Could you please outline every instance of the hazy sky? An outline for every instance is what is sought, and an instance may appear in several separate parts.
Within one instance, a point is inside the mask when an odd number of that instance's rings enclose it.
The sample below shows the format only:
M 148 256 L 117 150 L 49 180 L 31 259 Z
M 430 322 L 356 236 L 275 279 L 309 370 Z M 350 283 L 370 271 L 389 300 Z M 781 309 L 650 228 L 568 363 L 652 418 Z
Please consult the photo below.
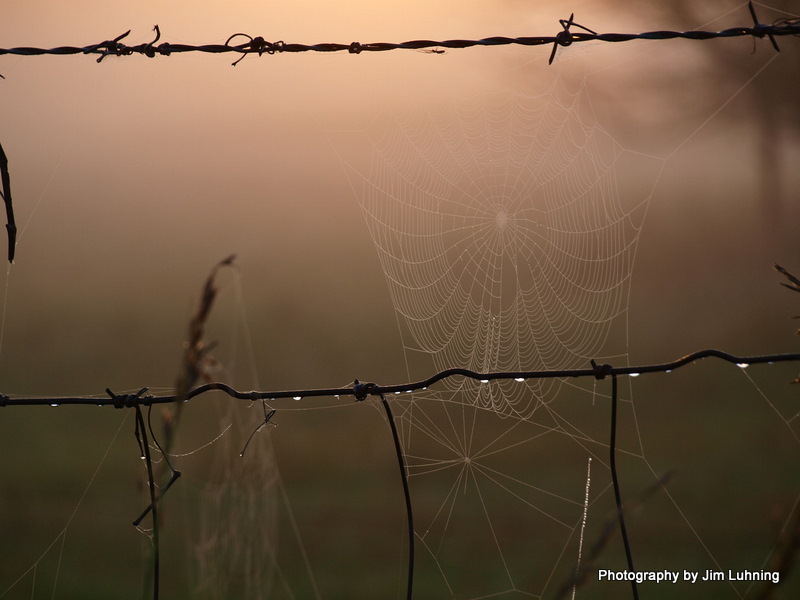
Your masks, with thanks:
M 545 66 L 550 48 L 469 49 L 438 55 L 409 51 L 354 55 L 348 53 L 251 56 L 231 68 L 235 55 L 184 54 L 167 57 L 110 57 L 98 65 L 92 56 L 2 57 L 3 145 L 10 160 L 19 234 L 17 261 L 9 273 L 5 336 L 0 366 L 16 363 L 14 384 L 33 389 L 18 358 L 52 355 L 57 363 L 71 341 L 29 353 L 30 330 L 62 328 L 40 336 L 68 340 L 79 332 L 100 335 L 106 328 L 90 322 L 114 318 L 136 322 L 135 333 L 159 311 L 165 321 L 188 310 L 206 268 L 233 252 L 239 253 L 253 314 L 267 319 L 265 308 L 293 311 L 297 298 L 318 307 L 290 322 L 298 328 L 309 319 L 317 325 L 282 337 L 288 344 L 308 345 L 327 320 L 348 323 L 358 315 L 375 314 L 382 324 L 393 313 L 378 263 L 347 176 L 334 140 L 341 129 L 370 133 L 374 124 L 436 106 L 457 107 L 460 100 L 515 85 L 533 94 L 547 90 L 555 79 L 586 84 L 594 119 L 623 147 L 668 158 L 657 195 L 677 183 L 680 196 L 657 199 L 652 211 L 682 223 L 684 202 L 702 214 L 711 209 L 707 191 L 687 192 L 719 172 L 743 177 L 734 189 L 753 184 L 758 175 L 748 155 L 755 118 L 730 120 L 749 111 L 748 89 L 735 94 L 774 54 L 761 43 L 754 55 L 750 40 L 725 43 L 741 62 L 741 69 L 719 81 L 707 79 L 707 57 L 694 42 L 591 44 L 561 50 L 555 66 Z M 368 5 L 359 3 L 170 2 L 86 3 L 11 2 L 0 27 L 4 46 L 84 45 L 109 39 L 131 28 L 128 44 L 150 41 L 157 22 L 164 42 L 220 43 L 236 32 L 298 42 L 402 41 L 408 39 L 556 33 L 566 15 L 562 5 L 541 3 L 534 9 L 520 2 L 468 3 L 393 2 Z M 582 2 L 570 7 L 578 22 L 602 32 L 678 26 L 675 18 L 642 9 L 640 19 L 600 3 Z M 721 28 L 745 22 L 750 16 L 730 5 L 708 27 Z M 643 239 L 657 249 L 672 242 L 658 222 L 649 221 Z M 786 51 L 766 72 L 778 71 L 795 51 L 788 39 Z M 722 158 L 697 169 L 695 157 Z M 653 269 L 643 265 L 636 275 L 649 281 Z M 734 166 L 718 153 L 723 147 L 733 152 Z M 369 281 L 352 294 L 352 278 Z M 349 354 L 361 356 L 357 343 L 348 341 Z M 738 198 L 747 215 L 753 202 Z M 369 329 L 361 318 L 352 327 Z
M 242 389 L 284 389 L 346 385 L 355 378 L 389 384 L 429 376 L 436 361 L 477 360 L 506 350 L 485 331 L 515 342 L 515 332 L 497 325 L 491 309 L 513 305 L 531 323 L 553 318 L 565 337 L 557 341 L 527 330 L 514 358 L 587 361 L 598 353 L 633 362 L 666 361 L 707 346 L 751 354 L 796 351 L 796 296 L 778 285 L 773 261 L 800 273 L 796 202 L 798 147 L 795 130 L 769 119 L 774 104 L 784 122 L 798 123 L 795 91 L 784 84 L 797 69 L 799 40 L 787 36 L 778 55 L 765 40 L 689 41 L 574 44 L 548 66 L 549 47 L 478 48 L 435 54 L 414 51 L 249 56 L 233 67 L 237 54 L 108 57 L 99 65 L 93 56 L 0 56 L 0 139 L 9 161 L 18 232 L 17 261 L 0 275 L 0 393 L 7 395 L 103 394 L 104 389 L 172 388 L 188 323 L 209 268 L 235 252 L 239 269 L 220 272 L 220 295 L 207 328 L 222 368 L 215 375 Z M 636 2 L 410 1 L 83 1 L 6 0 L 0 10 L 0 47 L 91 45 L 130 31 L 126 44 L 151 42 L 158 23 L 163 43 L 221 43 L 237 32 L 288 42 L 366 42 L 556 34 L 568 16 L 596 31 L 613 32 L 750 25 L 746 2 L 703 3 L 703 14 L 667 14 L 661 1 Z M 0 577 L 0 594 L 60 531 L 84 488 L 72 489 L 62 503 L 60 489 L 85 484 L 117 426 L 127 437 L 116 447 L 118 469 L 87 496 L 101 508 L 85 510 L 87 536 L 108 536 L 102 517 L 135 538 L 124 546 L 136 554 L 143 538 L 128 526 L 143 496 L 133 492 L 135 442 L 112 409 L 92 418 L 60 408 L 58 414 L 4 408 L 3 448 L 3 470 L 4 527 L 15 528 L 13 540 L 32 540 Z M 298 470 L 287 469 L 286 482 L 301 488 L 301 528 L 338 527 L 345 537 L 353 521 L 314 503 L 350 489 L 328 471 L 359 483 L 351 494 L 364 502 L 391 489 L 364 475 L 383 458 L 372 446 L 384 422 L 342 418 L 342 411 L 296 412 L 282 417 L 276 445 Z M 713 454 L 730 393 L 701 385 L 666 388 L 643 422 L 625 430 L 630 448 L 646 438 L 652 464 L 672 468 L 675 431 L 661 425 L 685 420 Z M 750 440 L 788 440 L 783 467 L 794 468 L 797 437 L 750 386 L 762 431 L 741 426 Z M 549 231 L 573 227 L 558 237 L 562 262 L 551 260 L 547 287 L 530 286 L 539 253 L 547 210 Z M 690 392 L 716 404 L 702 424 L 669 412 L 677 399 L 692 403 Z M 605 441 L 605 405 L 593 396 L 575 422 Z M 557 475 L 549 490 L 567 485 L 582 503 L 586 456 L 573 455 L 579 477 Z M 422 192 L 456 189 L 464 180 L 488 182 L 461 202 L 458 194 L 437 204 Z M 535 198 L 527 213 L 504 203 L 512 181 Z M 519 476 L 533 490 L 531 456 L 514 456 Z M 110 496 L 126 495 L 125 518 L 107 511 Z M 436 270 L 451 259 L 466 285 L 446 287 L 453 272 Z M 216 417 L 198 423 L 204 440 L 220 434 Z M 316 564 L 337 569 L 329 548 L 317 549 Z M 414 214 L 406 200 L 418 191 L 430 204 Z M 451 349 L 446 319 L 465 321 Z M 774 143 L 774 170 L 764 166 L 765 140 Z M 504 178 L 481 179 L 499 157 Z M 779 202 L 769 190 L 770 179 L 780 179 L 785 195 Z M 763 23 L 786 14 L 758 4 Z M 115 564 L 135 581 L 141 572 L 119 559 Z M 429 330 L 422 326 L 442 305 L 444 317 Z M 186 472 L 199 489 L 205 464 Z M 476 300 L 477 311 L 458 313 L 463 299 Z M 460 234 L 481 217 L 482 234 Z M 64 566 L 78 578 L 92 566 Z M 724 473 L 729 484 L 740 476 L 728 463 Z M 537 469 L 557 464 L 543 451 Z M 302 486 L 320 480 L 327 486 L 308 493 Z M 699 515 L 718 508 L 704 497 Z M 640 491 L 658 476 L 651 468 Z M 690 472 L 695 456 L 681 464 Z

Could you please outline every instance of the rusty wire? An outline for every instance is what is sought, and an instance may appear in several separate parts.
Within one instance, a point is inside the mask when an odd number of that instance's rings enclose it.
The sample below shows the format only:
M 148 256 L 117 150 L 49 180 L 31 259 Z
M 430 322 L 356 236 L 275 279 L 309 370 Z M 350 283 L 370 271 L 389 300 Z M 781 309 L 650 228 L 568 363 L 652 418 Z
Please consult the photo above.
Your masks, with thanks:
M 146 430 L 140 407 L 188 400 L 216 389 L 234 398 L 251 401 L 330 396 L 353 396 L 356 401 L 363 401 L 370 397 L 380 397 L 392 431 L 406 498 L 409 532 L 409 555 L 407 596 L 411 599 L 414 568 L 414 530 L 406 467 L 394 420 L 386 395 L 419 391 L 448 378 L 461 377 L 487 383 L 492 380 L 592 377 L 598 380 L 612 378 L 612 399 L 610 457 L 618 520 L 622 534 L 629 570 L 633 571 L 632 556 L 624 522 L 623 507 L 615 462 L 617 386 L 617 376 L 671 371 L 711 356 L 744 368 L 750 364 L 800 361 L 800 353 L 742 357 L 711 349 L 697 352 L 667 363 L 638 366 L 616 367 L 591 361 L 591 368 L 562 370 L 480 373 L 460 368 L 445 370 L 421 381 L 386 386 L 356 381 L 350 387 L 283 391 L 239 391 L 224 383 L 214 382 L 189 389 L 189 384 L 172 395 L 157 396 L 145 395 L 147 387 L 134 394 L 116 394 L 107 389 L 108 398 L 87 397 L 13 398 L 0 393 L 0 407 L 46 405 L 52 406 L 93 404 L 135 409 L 137 418 L 137 439 L 147 460 L 150 503 L 135 524 L 152 511 L 154 536 L 153 575 L 153 598 L 158 599 L 159 577 L 157 498 Z M 334 43 L 306 44 L 266 41 L 263 37 L 240 33 L 231 34 L 224 44 L 189 45 L 166 42 L 156 45 L 162 36 L 158 25 L 154 26 L 155 37 L 151 42 L 130 46 L 123 43 L 130 30 L 110 40 L 86 46 L 62 46 L 48 49 L 31 47 L 0 48 L 0 55 L 8 54 L 21 56 L 90 54 L 98 56 L 97 63 L 109 56 L 127 56 L 138 54 L 152 58 L 186 52 L 225 53 L 233 52 L 241 55 L 231 65 L 236 66 L 246 55 L 309 52 L 344 52 L 355 54 L 403 49 L 442 53 L 447 49 L 511 45 L 534 46 L 553 44 L 548 63 L 552 63 L 559 48 L 586 41 L 618 42 L 678 39 L 702 40 L 739 37 L 768 38 L 776 51 L 781 51 L 775 37 L 800 34 L 800 19 L 781 19 L 770 25 L 760 24 L 752 2 L 748 2 L 752 26 L 731 28 L 719 31 L 654 31 L 634 34 L 598 33 L 574 21 L 574 15 L 559 21 L 562 29 L 554 36 L 522 37 L 490 37 L 477 40 L 454 39 L 438 41 L 416 40 L 397 43 Z M 2 174 L 2 198 L 6 204 L 9 261 L 13 261 L 16 238 L 7 159 L 0 145 L 0 170 Z M 265 420 L 253 434 L 271 422 L 275 409 L 268 412 L 264 405 Z M 172 478 L 163 490 L 161 497 L 181 474 L 172 468 Z M 795 286 L 798 281 L 776 266 Z M 632 582 L 633 599 L 638 599 L 638 588 Z M 168 454 L 155 442 L 164 457 Z M 240 37 L 246 41 L 233 44 Z
M 185 402 L 212 391 L 220 391 L 235 399 L 250 401 L 264 400 L 268 401 L 292 398 L 296 400 L 314 397 L 330 397 L 353 396 L 356 401 L 362 401 L 372 396 L 409 393 L 423 390 L 445 379 L 460 377 L 486 383 L 493 380 L 516 380 L 593 377 L 598 380 L 615 375 L 641 375 L 658 372 L 667 373 L 705 358 L 712 357 L 743 367 L 755 364 L 771 364 L 781 362 L 800 362 L 800 353 L 794 353 L 754 356 L 736 356 L 713 348 L 692 353 L 670 362 L 637 366 L 614 366 L 591 361 L 591 368 L 532 371 L 480 373 L 462 368 L 454 368 L 439 372 L 424 380 L 392 385 L 378 385 L 374 383 L 363 383 L 357 380 L 349 387 L 286 390 L 280 391 L 240 391 L 222 382 L 212 382 L 195 387 L 182 396 Z M 92 405 L 120 408 L 132 408 L 138 405 L 166 404 L 175 402 L 179 396 L 173 395 L 147 395 L 140 391 L 134 394 L 113 394 L 107 391 L 111 397 L 82 396 L 78 397 L 21 397 L 15 398 L 0 394 L 0 407 L 31 406 Z
M 632 34 L 618 33 L 598 33 L 574 21 L 574 12 L 569 18 L 559 20 L 562 30 L 553 36 L 517 37 L 494 36 L 476 40 L 459 39 L 441 40 L 415 40 L 398 43 L 381 42 L 321 43 L 313 44 L 289 43 L 283 41 L 269 42 L 264 37 L 238 33 L 229 36 L 224 44 L 189 45 L 164 42 L 156 45 L 161 38 L 159 25 L 154 25 L 155 37 L 152 41 L 136 45 L 127 45 L 121 41 L 130 34 L 130 30 L 112 39 L 84 46 L 62 46 L 51 48 L 26 47 L 0 48 L 0 55 L 36 56 L 41 55 L 70 55 L 83 54 L 98 55 L 97 63 L 109 56 L 127 56 L 139 54 L 150 58 L 188 52 L 217 53 L 237 53 L 242 55 L 231 64 L 235 66 L 248 55 L 312 52 L 347 52 L 351 54 L 366 52 L 379 52 L 402 49 L 442 54 L 448 49 L 460 49 L 481 46 L 521 45 L 526 46 L 552 45 L 548 63 L 552 63 L 559 48 L 582 42 L 596 41 L 611 42 L 626 42 L 636 40 L 660 40 L 679 39 L 702 40 L 739 37 L 768 38 L 776 51 L 781 51 L 775 37 L 800 34 L 800 18 L 782 18 L 769 25 L 761 23 L 751 0 L 748 5 L 753 24 L 716 31 L 691 30 L 682 32 L 663 30 Z M 9 263 L 14 261 L 16 234 L 6 159 L 0 147 L 0 165 L 3 175 L 3 196 L 7 210 L 8 250 Z M 239 37 L 247 40 L 237 44 L 231 43 Z
M 314 44 L 289 43 L 282 40 L 271 42 L 260 36 L 238 33 L 229 36 L 225 43 L 195 45 L 165 42 L 156 45 L 162 36 L 158 25 L 154 26 L 155 37 L 152 41 L 136 45 L 127 45 L 121 41 L 130 34 L 130 30 L 112 39 L 84 46 L 61 46 L 53 48 L 22 47 L 0 48 L 0 55 L 8 54 L 25 56 L 46 55 L 70 55 L 83 54 L 98 55 L 97 63 L 109 56 L 126 56 L 137 54 L 149 57 L 164 56 L 187 52 L 218 53 L 237 53 L 242 55 L 233 63 L 234 66 L 246 56 L 252 54 L 260 56 L 287 53 L 316 52 L 347 52 L 351 54 L 397 50 L 427 51 L 439 54 L 448 49 L 460 49 L 481 46 L 494 46 L 515 45 L 530 46 L 553 45 L 549 62 L 552 62 L 559 47 L 567 47 L 574 43 L 594 41 L 611 42 L 626 42 L 636 40 L 661 40 L 678 39 L 701 40 L 738 37 L 769 38 L 775 50 L 780 51 L 775 37 L 800 34 L 800 18 L 780 19 L 771 24 L 760 23 L 751 1 L 748 8 L 753 22 L 751 26 L 740 26 L 717 31 L 704 31 L 700 30 L 680 31 L 661 30 L 639 33 L 598 33 L 574 21 L 574 15 L 559 21 L 562 28 L 555 36 L 514 37 L 496 36 L 479 39 L 414 40 L 397 43 L 385 42 L 318 43 Z M 239 38 L 247 40 L 237 44 L 231 43 Z M 570 28 L 575 27 L 581 31 L 575 31 Z

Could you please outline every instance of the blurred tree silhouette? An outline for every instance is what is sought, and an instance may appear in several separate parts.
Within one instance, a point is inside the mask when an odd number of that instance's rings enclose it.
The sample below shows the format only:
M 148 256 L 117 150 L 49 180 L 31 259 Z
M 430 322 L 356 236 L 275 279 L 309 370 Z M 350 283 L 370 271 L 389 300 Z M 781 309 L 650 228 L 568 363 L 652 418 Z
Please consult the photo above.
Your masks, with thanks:
M 769 230 L 780 223 L 786 198 L 785 179 L 787 165 L 783 164 L 787 145 L 795 141 L 800 130 L 800 106 L 797 101 L 798 85 L 800 81 L 800 47 L 794 38 L 776 38 L 781 50 L 780 63 L 776 68 L 768 68 L 751 82 L 743 92 L 750 101 L 750 108 L 744 117 L 753 120 L 758 136 L 757 143 L 759 190 L 763 206 L 762 215 Z M 728 0 L 712 0 L 700 3 L 693 0 L 675 0 L 652 6 L 654 17 L 670 18 L 683 29 L 697 28 L 731 9 Z M 707 75 L 721 78 L 741 72 L 741 56 L 730 52 L 730 45 L 712 41 L 698 44 L 698 50 L 704 53 L 707 60 L 702 63 Z M 766 5 L 755 3 L 753 7 L 761 24 L 770 24 L 796 14 L 796 4 L 785 0 L 775 0 Z M 723 22 L 716 21 L 711 29 L 724 28 L 736 25 L 741 16 L 741 25 L 749 25 L 750 15 L 736 11 Z M 775 52 L 769 41 L 755 39 L 753 53 Z M 737 23 L 729 22 L 733 16 Z

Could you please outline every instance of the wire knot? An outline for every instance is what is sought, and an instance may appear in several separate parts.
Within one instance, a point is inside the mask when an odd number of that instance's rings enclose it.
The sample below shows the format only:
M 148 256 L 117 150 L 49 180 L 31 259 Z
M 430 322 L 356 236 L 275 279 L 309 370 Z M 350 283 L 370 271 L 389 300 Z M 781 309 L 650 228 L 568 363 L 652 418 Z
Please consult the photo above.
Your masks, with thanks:
M 358 379 L 354 380 L 353 391 L 356 401 L 364 401 L 370 395 L 381 395 L 377 384 L 373 383 L 361 383 Z
M 594 359 L 591 359 L 590 363 L 591 363 L 594 373 L 594 377 L 598 380 L 602 380 L 608 375 L 612 373 L 613 368 L 610 364 L 606 364 L 598 365 Z
M 118 409 L 123 408 L 130 408 L 138 405 L 142 394 L 146 392 L 149 388 L 144 387 L 135 394 L 124 394 L 118 395 L 114 393 L 107 387 L 105 391 L 112 399 L 114 403 L 114 407 Z
M 156 49 L 153 48 L 154 44 L 160 39 L 161 35 L 159 26 L 156 24 L 154 27 L 154 31 L 156 32 L 156 36 L 154 40 L 145 45 L 143 49 L 143 53 L 148 57 L 151 58 L 155 57 L 156 53 Z
M 751 0 L 748 4 L 749 11 L 754 24 L 751 33 L 753 37 L 764 38 L 765 36 L 769 38 L 774 48 L 777 52 L 781 51 L 772 33 L 773 27 L 766 25 L 760 23 Z
M 358 42 L 352 42 L 349 46 L 347 51 L 351 54 L 360 54 L 362 51 L 362 45 Z
M 224 46 L 231 47 L 238 51 L 242 52 L 242 56 L 231 65 L 236 66 L 247 54 L 257 52 L 260 57 L 265 52 L 271 55 L 277 52 L 284 52 L 285 41 L 279 41 L 274 43 L 268 42 L 261 36 L 253 37 L 244 33 L 236 33 L 229 37 Z M 246 37 L 249 41 L 243 44 L 235 46 L 231 46 L 231 41 L 235 38 L 240 36 Z
M 556 39 L 555 44 L 566 47 L 573 43 L 572 33 L 568 30 L 571 22 L 563 20 L 560 20 L 560 22 L 564 28 L 564 30 L 555 35 Z
M 265 51 L 268 54 L 274 54 L 276 51 L 281 52 L 283 48 L 284 43 L 283 41 L 279 41 L 274 44 L 266 41 L 262 36 L 258 36 L 253 38 L 249 45 L 251 51 L 257 52 L 260 57 Z
M 9 398 L 8 396 L 1 394 L 0 395 L 0 407 L 4 407 L 7 406 L 7 405 Z
M 128 55 L 132 53 L 132 50 L 124 44 L 119 41 L 130 34 L 130 30 L 129 30 L 112 40 L 108 40 L 97 45 L 84 49 L 84 53 L 96 52 L 98 50 L 102 49 L 101 55 L 97 60 L 98 64 L 106 57 L 111 54 L 117 56 Z

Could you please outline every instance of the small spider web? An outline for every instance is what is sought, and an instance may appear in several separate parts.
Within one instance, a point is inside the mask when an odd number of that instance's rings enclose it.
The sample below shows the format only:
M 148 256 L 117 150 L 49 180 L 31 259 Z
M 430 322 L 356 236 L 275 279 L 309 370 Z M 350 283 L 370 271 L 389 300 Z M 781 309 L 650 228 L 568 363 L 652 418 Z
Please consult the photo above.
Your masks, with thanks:
M 549 424 L 514 418 L 502 418 L 488 409 L 465 403 L 463 393 L 439 394 L 424 393 L 397 402 L 405 410 L 397 417 L 405 440 L 408 469 L 414 499 L 416 539 L 420 548 L 417 566 L 428 590 L 439 588 L 451 598 L 478 598 L 498 594 L 505 598 L 538 597 L 569 578 L 575 563 L 572 548 L 579 534 L 585 493 L 579 480 L 566 476 L 554 482 L 548 463 L 556 455 L 565 475 L 585 469 L 586 451 L 604 463 L 607 449 L 599 442 L 567 432 L 554 414 Z M 594 489 L 593 500 L 600 503 L 608 490 Z

